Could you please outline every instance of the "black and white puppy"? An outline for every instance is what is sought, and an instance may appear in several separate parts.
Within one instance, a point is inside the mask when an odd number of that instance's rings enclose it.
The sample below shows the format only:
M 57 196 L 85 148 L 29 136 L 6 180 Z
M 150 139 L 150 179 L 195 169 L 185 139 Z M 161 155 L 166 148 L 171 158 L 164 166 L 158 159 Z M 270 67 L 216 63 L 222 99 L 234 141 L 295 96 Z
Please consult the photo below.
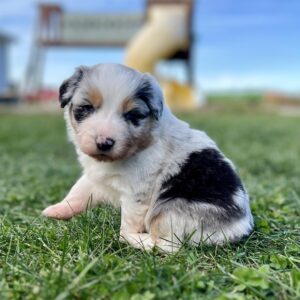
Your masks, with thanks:
M 84 211 L 92 198 L 92 205 L 107 202 L 121 207 L 121 222 L 120 237 L 135 247 L 150 249 L 155 245 L 167 251 L 175 251 L 187 236 L 190 243 L 195 244 L 201 242 L 221 244 L 227 241 L 236 241 L 250 233 L 253 226 L 253 220 L 249 206 L 248 195 L 231 161 L 224 156 L 213 141 L 203 132 L 192 129 L 185 123 L 176 118 L 164 104 L 162 92 L 156 80 L 151 76 L 118 64 L 100 64 L 90 68 L 86 67 L 79 67 L 73 76 L 63 82 L 60 88 L 59 101 L 64 108 L 69 136 L 75 146 L 84 173 L 70 191 L 64 200 L 43 210 L 45 216 L 58 219 L 67 219 Z

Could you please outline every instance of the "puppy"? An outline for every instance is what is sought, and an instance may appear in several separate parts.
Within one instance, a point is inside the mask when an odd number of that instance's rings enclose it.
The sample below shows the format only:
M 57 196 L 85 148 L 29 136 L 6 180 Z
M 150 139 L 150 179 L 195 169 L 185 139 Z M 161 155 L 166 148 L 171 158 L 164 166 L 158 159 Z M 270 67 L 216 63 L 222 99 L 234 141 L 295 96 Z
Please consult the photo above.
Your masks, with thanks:
M 118 64 L 100 64 L 89 68 L 80 66 L 73 75 L 62 83 L 59 92 L 59 101 L 64 109 L 69 137 L 75 146 L 79 161 L 83 169 L 83 174 L 62 201 L 45 209 L 42 215 L 57 219 L 69 219 L 75 215 L 84 212 L 89 205 L 93 206 L 106 202 L 121 207 L 121 221 L 120 238 L 135 247 L 149 249 L 155 246 L 170 252 L 177 250 L 184 240 L 194 245 L 200 242 L 211 244 L 221 244 L 227 241 L 236 241 L 249 234 L 253 227 L 253 220 L 249 206 L 248 195 L 231 161 L 224 156 L 213 141 L 203 132 L 192 129 L 185 123 L 176 118 L 164 104 L 162 92 L 156 80 L 151 76 Z

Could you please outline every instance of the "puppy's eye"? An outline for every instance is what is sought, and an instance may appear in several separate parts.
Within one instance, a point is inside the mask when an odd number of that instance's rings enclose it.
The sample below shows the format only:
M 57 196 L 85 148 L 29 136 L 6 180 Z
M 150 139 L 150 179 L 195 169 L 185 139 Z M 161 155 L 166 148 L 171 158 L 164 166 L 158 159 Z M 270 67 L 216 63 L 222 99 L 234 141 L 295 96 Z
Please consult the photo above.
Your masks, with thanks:
M 91 105 L 87 105 L 89 104 L 85 105 L 77 106 L 74 110 L 74 116 L 77 122 L 84 120 L 82 119 L 84 119 L 93 112 L 95 111 L 94 107 Z
M 123 116 L 126 121 L 131 123 L 135 126 L 138 126 L 140 123 L 140 121 L 146 118 L 147 118 L 148 114 L 147 113 L 143 113 L 136 109 L 134 109 L 124 114 Z

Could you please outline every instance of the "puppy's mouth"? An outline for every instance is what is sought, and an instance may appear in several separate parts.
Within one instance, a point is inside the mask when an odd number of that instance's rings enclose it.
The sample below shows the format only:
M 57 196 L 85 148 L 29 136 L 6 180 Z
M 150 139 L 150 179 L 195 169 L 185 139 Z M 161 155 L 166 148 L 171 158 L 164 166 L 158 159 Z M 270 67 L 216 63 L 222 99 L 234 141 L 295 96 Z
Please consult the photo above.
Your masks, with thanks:
M 116 154 L 117 153 L 103 153 L 87 154 L 91 157 L 98 161 L 105 162 L 112 162 L 116 161 L 125 160 L 129 157 L 133 155 L 136 152 L 134 151 L 124 151 L 124 152 Z
M 107 162 L 111 162 L 117 160 L 116 158 L 115 158 L 111 155 L 106 154 L 102 153 L 98 153 L 96 154 L 90 154 L 89 156 L 93 158 L 98 161 Z

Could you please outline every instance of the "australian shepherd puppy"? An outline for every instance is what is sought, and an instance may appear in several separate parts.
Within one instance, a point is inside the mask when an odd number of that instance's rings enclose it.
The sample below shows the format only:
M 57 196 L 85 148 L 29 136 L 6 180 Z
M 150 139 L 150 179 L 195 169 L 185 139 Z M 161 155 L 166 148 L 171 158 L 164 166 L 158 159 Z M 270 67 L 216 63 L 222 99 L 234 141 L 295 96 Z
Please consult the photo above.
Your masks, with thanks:
M 151 76 L 118 64 L 101 64 L 91 67 L 79 67 L 73 75 L 62 83 L 59 92 L 59 100 L 64 109 L 69 137 L 75 146 L 79 161 L 83 170 L 82 175 L 62 201 L 45 209 L 42 215 L 57 219 L 69 219 L 75 215 L 84 212 L 89 205 L 95 206 L 105 202 L 121 207 L 121 219 L 120 238 L 135 247 L 149 249 L 156 246 L 166 251 L 176 251 L 185 240 L 194 245 L 202 242 L 210 244 L 221 244 L 228 241 L 236 241 L 249 234 L 253 227 L 253 219 L 251 214 L 247 192 L 231 161 L 225 157 L 214 142 L 202 131 L 191 129 L 188 124 L 176 118 L 164 104 L 162 92 L 156 80 Z

